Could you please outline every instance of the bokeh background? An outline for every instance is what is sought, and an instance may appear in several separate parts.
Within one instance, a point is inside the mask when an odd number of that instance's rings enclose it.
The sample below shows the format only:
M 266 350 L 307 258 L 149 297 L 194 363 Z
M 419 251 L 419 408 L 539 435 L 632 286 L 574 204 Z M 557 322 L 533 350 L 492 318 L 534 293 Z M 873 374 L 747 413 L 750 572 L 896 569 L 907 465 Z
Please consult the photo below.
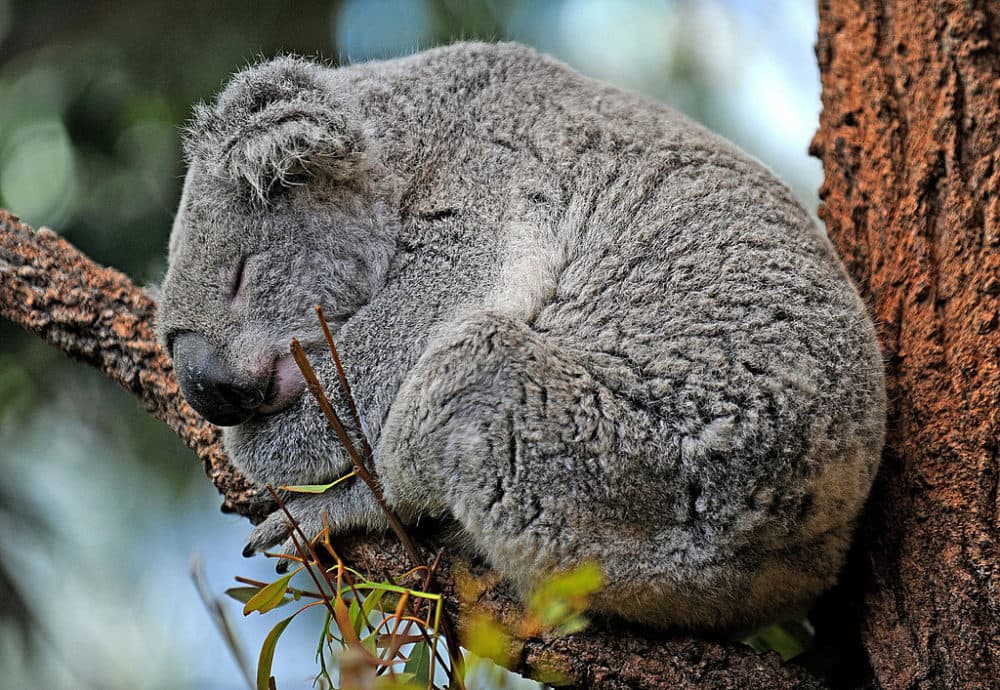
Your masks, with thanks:
M 461 39 L 517 40 L 559 57 L 582 72 L 661 99 L 737 142 L 776 170 L 812 210 L 822 170 L 806 153 L 819 112 L 819 83 L 813 48 L 817 8 L 807 0 L 351 0 L 284 3 L 188 0 L 0 0 L 0 203 L 34 226 L 50 226 L 102 263 L 114 265 L 148 285 L 163 273 L 166 241 L 183 174 L 178 133 L 194 102 L 211 97 L 232 71 L 263 56 L 290 51 L 342 63 L 394 56 Z M 0 321 L 0 689 L 148 688 L 218 690 L 247 687 L 190 580 L 190 561 L 200 558 L 209 590 L 219 595 L 237 574 L 267 580 L 273 572 L 267 562 L 239 558 L 248 524 L 218 511 L 219 500 L 196 460 L 165 427 L 147 417 L 123 391 L 6 322 Z M 286 634 L 278 648 L 276 672 L 281 689 L 310 687 L 315 625 L 303 624 Z M 275 618 L 242 620 L 238 604 L 226 604 L 251 659 Z

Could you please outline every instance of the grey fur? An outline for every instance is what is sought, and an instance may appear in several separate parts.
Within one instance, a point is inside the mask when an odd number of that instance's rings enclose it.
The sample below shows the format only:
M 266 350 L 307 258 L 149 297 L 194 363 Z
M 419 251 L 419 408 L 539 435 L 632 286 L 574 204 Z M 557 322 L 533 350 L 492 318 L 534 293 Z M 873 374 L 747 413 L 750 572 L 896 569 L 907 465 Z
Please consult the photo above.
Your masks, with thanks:
M 516 45 L 460 44 L 404 58 L 333 69 L 287 56 L 241 71 L 212 105 L 199 107 L 185 143 L 190 167 L 173 231 L 158 327 L 162 339 L 182 330 L 197 330 L 217 345 L 237 370 L 271 359 L 295 336 L 303 340 L 328 390 L 338 390 L 311 308 L 319 302 L 335 320 L 336 335 L 390 503 L 411 522 L 422 515 L 453 516 L 473 549 L 523 589 L 545 572 L 595 558 L 609 581 L 594 607 L 658 626 L 734 627 L 759 622 L 808 601 L 834 581 L 878 464 L 886 422 L 882 364 L 871 321 L 828 242 L 787 190 L 763 165 L 665 106 L 583 77 L 556 61 Z M 330 481 L 349 470 L 349 462 L 311 398 L 303 395 L 289 409 L 225 430 L 226 447 L 234 462 L 256 481 L 280 484 Z M 384 521 L 363 486 L 354 483 L 322 496 L 293 498 L 289 505 L 308 530 L 317 530 L 323 510 L 336 528 L 384 528 Z M 248 255 L 244 301 L 234 306 L 225 299 L 226 279 L 241 255 Z M 251 534 L 251 547 L 268 548 L 286 537 L 280 516 L 272 516 Z

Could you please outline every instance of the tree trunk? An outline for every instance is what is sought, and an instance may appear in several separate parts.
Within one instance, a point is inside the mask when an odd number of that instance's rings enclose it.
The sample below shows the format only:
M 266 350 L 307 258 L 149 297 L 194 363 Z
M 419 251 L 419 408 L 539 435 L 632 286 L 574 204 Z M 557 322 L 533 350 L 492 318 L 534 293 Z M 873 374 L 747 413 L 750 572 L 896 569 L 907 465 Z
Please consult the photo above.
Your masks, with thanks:
M 879 684 L 885 688 L 995 688 L 1000 681 L 1000 576 L 998 483 L 1000 440 L 1000 330 L 998 326 L 1000 279 L 1000 3 L 987 1 L 827 0 L 821 3 L 817 51 L 823 86 L 823 112 L 811 152 L 822 159 L 825 172 L 820 213 L 844 261 L 866 295 L 878 322 L 887 365 L 890 407 L 889 438 L 882 469 L 861 528 L 851 575 L 841 595 L 861 600 L 860 641 Z

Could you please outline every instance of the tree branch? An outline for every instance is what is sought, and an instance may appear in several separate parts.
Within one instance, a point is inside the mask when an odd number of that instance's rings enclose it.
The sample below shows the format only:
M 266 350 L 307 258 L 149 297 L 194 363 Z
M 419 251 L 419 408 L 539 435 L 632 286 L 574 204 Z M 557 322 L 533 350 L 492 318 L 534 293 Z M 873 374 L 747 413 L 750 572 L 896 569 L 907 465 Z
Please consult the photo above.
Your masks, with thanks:
M 40 337 L 72 357 L 93 366 L 141 400 L 147 412 L 168 425 L 203 461 L 206 473 L 224 497 L 223 511 L 240 513 L 256 521 L 266 515 L 268 505 L 230 465 L 222 447 L 219 429 L 203 421 L 181 397 L 169 360 L 155 340 L 153 322 L 156 306 L 152 299 L 121 272 L 98 265 L 53 232 L 44 228 L 36 234 L 6 211 L 0 210 L 0 314 Z
M 120 272 L 98 265 L 54 233 L 44 229 L 36 233 L 0 209 L 0 313 L 75 358 L 94 366 L 141 400 L 146 410 L 174 430 L 204 462 L 206 473 L 224 497 L 223 508 L 259 521 L 268 511 L 270 506 L 227 461 L 218 430 L 203 420 L 182 400 L 169 360 L 155 341 L 152 323 L 156 308 L 152 299 Z M 776 653 L 758 655 L 742 645 L 652 631 L 619 622 L 601 621 L 582 633 L 563 638 L 527 639 L 512 670 L 533 677 L 556 670 L 583 688 L 818 688 L 822 685 L 799 667 L 782 664 Z M 344 538 L 339 545 L 343 555 L 374 573 L 401 572 L 408 569 L 408 557 L 399 543 L 389 535 L 369 535 Z M 446 553 L 439 566 L 437 579 L 461 633 L 463 618 L 454 576 L 470 568 L 462 559 Z M 517 620 L 520 610 L 517 599 L 502 583 L 483 592 L 476 604 L 501 621 Z M 423 535 L 424 546 L 433 553 L 433 535 Z

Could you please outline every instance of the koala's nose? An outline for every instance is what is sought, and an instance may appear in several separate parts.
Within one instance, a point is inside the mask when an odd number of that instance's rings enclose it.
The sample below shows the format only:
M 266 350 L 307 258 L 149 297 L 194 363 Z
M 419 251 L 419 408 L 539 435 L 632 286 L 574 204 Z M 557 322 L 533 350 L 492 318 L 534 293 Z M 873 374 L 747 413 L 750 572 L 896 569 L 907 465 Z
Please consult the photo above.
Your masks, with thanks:
M 191 406 L 208 421 L 219 426 L 233 426 L 248 420 L 264 402 L 268 381 L 252 381 L 241 375 L 225 362 L 216 349 L 206 338 L 196 332 L 186 332 L 177 335 L 173 343 L 173 363 L 182 392 Z

